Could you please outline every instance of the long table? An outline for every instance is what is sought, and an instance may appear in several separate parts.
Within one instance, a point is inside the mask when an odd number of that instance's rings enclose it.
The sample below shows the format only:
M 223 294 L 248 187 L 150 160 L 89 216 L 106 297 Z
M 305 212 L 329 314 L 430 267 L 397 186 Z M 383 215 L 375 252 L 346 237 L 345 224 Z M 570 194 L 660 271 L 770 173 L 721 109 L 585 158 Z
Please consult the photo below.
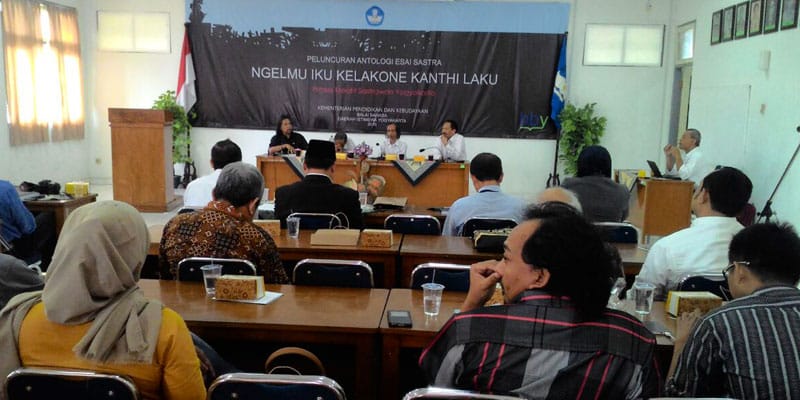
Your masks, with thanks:
M 50 211 L 54 213 L 55 219 L 56 235 L 60 234 L 60 232 L 67 217 L 74 210 L 83 205 L 96 201 L 98 194 L 89 194 L 85 196 L 62 200 L 32 200 L 23 202 L 26 208 L 32 212 L 43 212 Z
M 265 342 L 322 344 L 337 346 L 352 346 L 355 363 L 355 399 L 374 399 L 377 380 L 379 342 L 378 329 L 389 292 L 385 289 L 359 289 L 281 285 L 266 285 L 266 290 L 283 293 L 281 297 L 267 305 L 242 304 L 233 302 L 215 301 L 206 297 L 202 283 L 150 280 L 141 280 L 139 284 L 146 297 L 159 300 L 182 316 L 190 330 L 206 340 L 248 340 Z
M 408 204 L 412 204 L 422 207 L 434 207 L 449 206 L 456 200 L 468 194 L 469 174 L 469 163 L 441 163 L 428 175 L 414 186 L 409 182 L 391 161 L 365 160 L 371 166 L 368 175 L 379 175 L 384 177 L 387 183 L 383 195 L 391 197 L 407 197 Z M 270 188 L 270 200 L 274 199 L 275 189 L 299 181 L 299 177 L 283 158 L 259 154 L 256 158 L 256 165 L 264 177 L 266 187 Z M 333 182 L 342 183 L 352 178 L 360 176 L 360 163 L 357 159 L 336 160 L 334 171 Z

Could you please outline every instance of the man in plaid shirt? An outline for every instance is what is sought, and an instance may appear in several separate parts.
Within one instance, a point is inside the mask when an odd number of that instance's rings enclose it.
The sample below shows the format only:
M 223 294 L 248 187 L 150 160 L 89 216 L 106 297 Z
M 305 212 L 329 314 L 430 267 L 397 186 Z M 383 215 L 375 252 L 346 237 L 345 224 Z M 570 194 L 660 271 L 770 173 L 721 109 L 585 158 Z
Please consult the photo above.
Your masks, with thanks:
M 514 229 L 505 244 L 505 252 L 502 261 L 487 261 L 471 266 L 470 288 L 460 313 L 451 318 L 420 356 L 420 365 L 434 386 L 452 387 L 487 393 L 509 393 L 529 398 L 644 398 L 659 395 L 661 378 L 654 359 L 655 337 L 635 318 L 622 312 L 605 309 L 611 286 L 614 266 L 598 232 L 572 208 L 562 203 L 546 203 L 528 210 L 527 220 Z M 506 305 L 492 307 L 481 307 L 492 293 L 497 282 L 502 283 Z

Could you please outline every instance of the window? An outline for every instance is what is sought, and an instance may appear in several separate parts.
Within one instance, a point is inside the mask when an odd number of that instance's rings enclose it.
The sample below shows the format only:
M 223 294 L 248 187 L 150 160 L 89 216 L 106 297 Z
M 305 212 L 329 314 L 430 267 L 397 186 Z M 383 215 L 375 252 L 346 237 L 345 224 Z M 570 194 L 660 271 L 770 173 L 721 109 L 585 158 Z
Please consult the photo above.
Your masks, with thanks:
M 585 39 L 583 65 L 623 66 L 661 66 L 664 25 L 622 25 L 600 24 L 587 24 Z
M 4 0 L 2 11 L 7 91 L 7 110 L 11 145 L 84 138 L 84 117 L 79 35 L 76 9 L 54 4 L 23 0 Z
M 678 27 L 678 35 L 677 64 L 684 64 L 692 62 L 693 58 L 694 41 L 695 23 L 691 22 Z
M 98 11 L 97 15 L 98 25 L 98 49 L 106 51 L 141 52 L 170 53 L 171 49 L 170 36 L 170 22 L 168 13 L 160 13 L 154 12 L 142 13 Z

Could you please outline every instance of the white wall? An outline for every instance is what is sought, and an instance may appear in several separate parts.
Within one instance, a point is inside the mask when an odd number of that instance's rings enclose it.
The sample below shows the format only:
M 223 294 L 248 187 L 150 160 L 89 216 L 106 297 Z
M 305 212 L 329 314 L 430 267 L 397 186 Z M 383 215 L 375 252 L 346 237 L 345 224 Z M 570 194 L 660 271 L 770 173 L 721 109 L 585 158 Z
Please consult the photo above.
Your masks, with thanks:
M 753 180 L 754 190 L 752 201 L 760 211 L 800 141 L 796 128 L 800 123 L 800 78 L 797 73 L 800 69 L 800 30 L 794 29 L 723 43 L 713 46 L 709 43 L 711 14 L 734 3 L 719 0 L 698 2 L 693 0 L 675 0 L 673 24 L 678 25 L 696 19 L 696 39 L 693 69 L 692 99 L 697 97 L 701 107 L 690 108 L 689 122 L 703 132 L 704 155 L 720 158 L 719 164 L 732 165 L 744 171 Z M 800 160 L 788 173 L 774 200 L 773 208 L 779 219 L 800 226 L 800 210 L 795 203 L 800 195 Z M 759 64 L 763 52 L 770 52 L 770 67 L 767 72 L 760 69 Z

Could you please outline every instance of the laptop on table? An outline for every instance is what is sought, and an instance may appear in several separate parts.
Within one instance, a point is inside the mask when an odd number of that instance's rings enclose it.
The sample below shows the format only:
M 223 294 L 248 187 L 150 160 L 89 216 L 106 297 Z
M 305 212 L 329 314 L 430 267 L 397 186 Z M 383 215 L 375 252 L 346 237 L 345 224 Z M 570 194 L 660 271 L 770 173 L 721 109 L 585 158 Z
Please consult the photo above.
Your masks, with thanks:
M 674 180 L 681 180 L 681 178 L 676 176 L 664 176 L 661 172 L 658 166 L 655 162 L 651 160 L 647 160 L 647 162 L 651 170 L 652 177 L 654 178 L 658 178 Z

